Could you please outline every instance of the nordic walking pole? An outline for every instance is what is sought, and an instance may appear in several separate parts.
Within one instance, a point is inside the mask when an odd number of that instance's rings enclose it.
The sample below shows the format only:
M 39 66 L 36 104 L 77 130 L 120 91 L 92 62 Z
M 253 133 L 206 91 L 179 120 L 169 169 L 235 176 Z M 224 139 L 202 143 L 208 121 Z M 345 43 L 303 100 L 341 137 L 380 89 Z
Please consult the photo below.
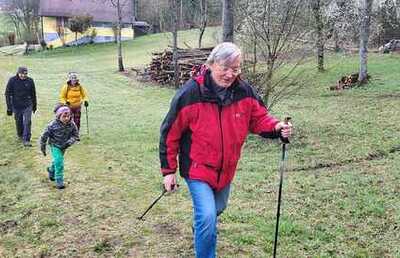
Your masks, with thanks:
M 280 178 L 278 195 L 278 199 L 277 212 L 276 219 L 275 236 L 274 243 L 273 258 L 276 258 L 277 244 L 278 243 L 279 225 L 280 211 L 281 201 L 282 189 L 284 173 L 286 167 L 287 153 L 286 148 L 286 144 L 290 143 L 288 139 L 289 138 L 282 138 L 282 143 L 283 141 L 282 148 L 282 155 L 280 167 Z M 284 120 L 286 124 L 290 121 L 291 117 L 288 117 Z
M 87 129 L 87 135 L 89 135 L 89 127 L 88 112 L 88 108 L 85 104 L 86 121 L 87 126 L 86 131 Z
M 145 220 L 143 219 L 144 217 L 151 208 L 162 198 L 167 191 L 165 188 L 164 188 L 160 196 L 156 198 L 153 202 L 140 217 L 137 217 L 138 220 Z
M 163 189 L 163 190 L 160 196 L 156 198 L 153 202 L 146 210 L 141 216 L 137 217 L 138 220 L 144 220 L 143 218 L 154 205 L 167 193 L 167 191 L 164 186 Z M 178 187 L 180 186 L 178 185 L 173 185 L 173 188 Z

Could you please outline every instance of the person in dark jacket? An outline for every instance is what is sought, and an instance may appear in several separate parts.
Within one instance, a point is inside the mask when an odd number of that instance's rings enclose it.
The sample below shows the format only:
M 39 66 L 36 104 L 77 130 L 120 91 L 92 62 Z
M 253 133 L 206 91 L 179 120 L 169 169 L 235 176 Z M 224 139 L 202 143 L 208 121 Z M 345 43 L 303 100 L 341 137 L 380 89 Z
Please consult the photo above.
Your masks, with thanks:
M 55 109 L 56 119 L 50 122 L 44 131 L 40 139 L 41 152 L 46 156 L 46 148 L 47 142 L 49 143 L 52 157 L 52 162 L 51 166 L 47 168 L 49 180 L 54 181 L 55 179 L 57 189 L 61 189 L 65 188 L 64 181 L 64 156 L 66 149 L 76 142 L 79 137 L 79 133 L 77 127 L 72 120 L 72 116 L 70 108 L 68 106 L 60 105 Z
M 17 135 L 22 141 L 24 146 L 28 147 L 32 146 L 30 142 L 31 138 L 31 118 L 32 112 L 35 113 L 37 109 L 37 102 L 35 86 L 33 79 L 27 76 L 29 70 L 25 67 L 19 67 L 16 75 L 10 78 L 6 87 L 5 95 L 7 108 L 7 115 L 10 116 L 14 113 L 14 117 L 16 122 L 16 127 Z
M 193 218 L 195 257 L 207 258 L 216 256 L 217 230 L 217 216 L 223 212 L 227 205 L 231 185 L 240 156 L 242 146 L 248 134 L 252 133 L 269 138 L 290 137 L 292 124 L 280 121 L 269 114 L 267 108 L 251 86 L 240 78 L 241 50 L 232 43 L 225 42 L 215 47 L 208 58 L 205 67 L 197 77 L 188 81 L 176 94 L 173 99 L 169 110 L 161 126 L 160 147 L 160 153 L 161 171 L 164 177 L 164 186 L 167 191 L 175 191 L 177 183 L 175 174 L 178 166 L 177 156 L 179 155 L 179 167 L 180 173 L 187 183 L 192 199 L 194 213 Z

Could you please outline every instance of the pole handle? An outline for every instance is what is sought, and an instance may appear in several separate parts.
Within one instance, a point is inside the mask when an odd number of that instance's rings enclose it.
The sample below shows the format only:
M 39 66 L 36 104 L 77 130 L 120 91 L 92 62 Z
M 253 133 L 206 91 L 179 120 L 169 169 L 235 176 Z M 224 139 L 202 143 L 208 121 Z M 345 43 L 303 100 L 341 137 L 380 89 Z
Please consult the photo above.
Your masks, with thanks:
M 281 140 L 283 143 L 284 144 L 290 144 L 290 142 L 288 138 L 280 136 Z M 285 117 L 284 122 L 286 124 L 288 124 L 292 118 L 288 116 L 289 117 Z
M 178 190 L 178 188 L 181 186 L 179 184 L 175 184 L 171 186 L 171 191 Z M 164 184 L 161 184 L 161 187 L 162 191 L 167 191 Z

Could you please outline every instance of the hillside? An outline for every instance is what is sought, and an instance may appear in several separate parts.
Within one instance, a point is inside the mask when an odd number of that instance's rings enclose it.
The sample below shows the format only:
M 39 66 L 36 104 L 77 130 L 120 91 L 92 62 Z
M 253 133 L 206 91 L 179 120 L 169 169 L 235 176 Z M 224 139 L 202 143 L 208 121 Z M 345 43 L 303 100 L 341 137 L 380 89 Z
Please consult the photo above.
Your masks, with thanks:
M 185 183 L 180 179 L 181 188 L 177 193 L 166 196 L 152 209 L 143 222 L 136 219 L 161 192 L 158 153 L 159 126 L 168 109 L 174 90 L 131 80 L 117 72 L 115 44 L 103 44 L 41 52 L 30 56 L 0 56 L 0 257 L 193 257 L 191 229 L 191 203 Z M 358 56 L 331 55 L 327 57 L 327 71 L 319 75 L 310 62 L 308 72 L 313 79 L 300 91 L 276 105 L 272 113 L 278 117 L 292 115 L 295 126 L 295 135 L 289 148 L 288 172 L 284 182 L 279 257 L 399 257 L 400 185 L 400 130 L 399 90 L 400 56 L 371 54 L 368 68 L 373 80 L 367 86 L 335 93 L 327 89 L 343 75 L 358 71 Z M 265 141 L 255 136 L 250 136 L 246 143 L 232 191 L 229 206 L 220 219 L 218 253 L 220 257 L 269 257 L 272 253 L 280 147 L 278 142 Z M 78 71 L 83 85 L 87 87 L 90 99 L 89 115 L 90 135 L 86 130 L 85 112 L 82 117 L 81 142 L 67 151 L 65 173 L 67 188 L 62 191 L 56 190 L 46 178 L 46 167 L 50 159 L 41 155 L 36 143 L 44 127 L 53 117 L 52 110 L 58 99 L 59 90 L 69 71 Z M 30 149 L 23 148 L 16 139 L 13 119 L 5 115 L 4 91 L 6 82 L 19 65 L 26 65 L 35 80 L 38 94 L 38 112 L 34 115 L 32 128 L 34 147 Z M 124 59 L 126 67 L 142 67 L 149 62 L 152 51 L 164 49 L 171 41 L 168 34 L 155 34 L 124 42 Z M 179 34 L 187 44 L 195 44 L 197 35 L 192 30 Z M 207 31 L 208 46 L 214 43 L 215 29 Z

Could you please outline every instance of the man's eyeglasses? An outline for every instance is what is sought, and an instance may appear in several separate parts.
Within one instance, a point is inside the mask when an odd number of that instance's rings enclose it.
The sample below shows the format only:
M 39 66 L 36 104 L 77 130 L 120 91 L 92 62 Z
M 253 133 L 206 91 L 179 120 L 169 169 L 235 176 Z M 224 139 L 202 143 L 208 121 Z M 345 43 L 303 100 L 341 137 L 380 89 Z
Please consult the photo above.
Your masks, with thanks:
M 230 71 L 231 71 L 231 72 L 234 76 L 238 76 L 241 72 L 241 68 L 239 67 L 230 67 L 225 65 L 219 64 L 218 63 L 217 67 L 220 72 L 226 73 Z

